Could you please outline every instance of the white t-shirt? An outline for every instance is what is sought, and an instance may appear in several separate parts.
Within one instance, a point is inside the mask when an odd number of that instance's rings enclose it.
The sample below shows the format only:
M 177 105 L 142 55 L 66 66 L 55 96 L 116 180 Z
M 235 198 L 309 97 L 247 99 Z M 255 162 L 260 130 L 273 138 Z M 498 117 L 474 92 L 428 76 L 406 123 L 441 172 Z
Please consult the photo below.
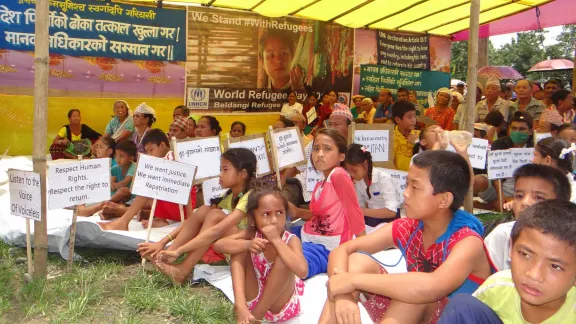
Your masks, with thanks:
M 287 103 L 285 103 L 282 107 L 281 111 L 281 115 L 287 118 L 289 118 L 295 113 L 293 112 L 297 112 L 301 114 L 303 110 L 303 106 L 300 103 L 296 102 L 291 106 Z
M 380 168 L 373 168 L 372 175 L 372 182 L 369 189 L 371 197 L 369 197 L 366 191 L 367 185 L 364 180 L 358 181 L 354 181 L 354 184 L 359 203 L 362 208 L 377 209 L 381 209 L 385 208 L 391 211 L 396 212 L 398 208 L 400 208 L 401 203 L 397 199 L 398 196 L 395 185 L 390 175 Z
M 488 250 L 494 264 L 499 271 L 510 269 L 510 263 L 509 254 L 511 246 L 510 243 L 510 238 L 511 234 L 515 221 L 510 221 L 512 222 L 503 223 L 497 226 L 493 231 L 488 234 L 484 240 L 486 246 Z

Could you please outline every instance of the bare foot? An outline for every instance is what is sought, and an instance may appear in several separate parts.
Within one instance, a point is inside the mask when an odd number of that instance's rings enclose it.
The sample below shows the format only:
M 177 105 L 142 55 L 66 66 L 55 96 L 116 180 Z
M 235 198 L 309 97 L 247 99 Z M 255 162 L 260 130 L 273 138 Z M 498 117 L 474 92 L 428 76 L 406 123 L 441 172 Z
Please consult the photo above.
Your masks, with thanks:
M 86 205 L 78 206 L 78 216 L 88 217 L 92 216 L 100 210 L 101 210 L 104 204 L 105 203 L 99 203 L 99 204 L 89 207 L 84 206 Z
M 176 285 L 181 285 L 185 282 L 188 277 L 189 274 L 184 273 L 179 267 L 179 265 L 175 265 L 169 264 L 159 261 L 155 261 L 154 264 L 158 270 L 167 276 L 171 278 Z
M 127 210 L 128 208 L 122 204 L 115 203 L 110 201 L 104 203 L 101 214 L 101 219 L 106 220 L 113 218 L 121 217 Z
M 168 221 L 166 219 L 158 218 L 154 218 L 152 224 L 152 228 L 155 228 L 167 226 L 169 225 Z M 142 222 L 142 227 L 146 229 L 148 228 L 149 219 L 143 219 Z
M 122 220 L 120 219 L 110 222 L 102 223 L 98 222 L 97 224 L 104 230 L 119 230 L 128 231 L 128 224 L 120 221 Z

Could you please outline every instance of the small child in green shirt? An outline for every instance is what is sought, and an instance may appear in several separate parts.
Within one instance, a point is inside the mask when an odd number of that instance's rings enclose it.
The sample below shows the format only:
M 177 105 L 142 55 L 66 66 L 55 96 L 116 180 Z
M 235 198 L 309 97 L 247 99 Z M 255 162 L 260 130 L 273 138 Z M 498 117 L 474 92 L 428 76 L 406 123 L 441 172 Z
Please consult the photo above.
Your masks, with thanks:
M 135 161 L 137 152 L 137 146 L 130 140 L 124 140 L 116 145 L 115 150 L 115 160 L 117 164 L 113 166 L 110 171 L 111 178 L 110 181 L 111 193 L 112 195 L 110 201 L 115 203 L 128 202 L 135 197 L 131 193 L 130 188 L 136 169 L 136 165 Z M 97 204 L 89 206 L 83 206 L 79 208 L 78 213 L 79 216 L 91 216 L 104 208 L 104 202 L 102 202 Z
M 576 204 L 560 200 L 548 200 L 531 206 L 524 211 L 514 225 L 511 235 L 512 248 L 510 252 L 511 269 L 496 273 L 486 280 L 472 296 L 457 295 L 446 308 L 437 324 L 473 324 L 477 323 L 488 324 L 537 324 L 576 323 Z

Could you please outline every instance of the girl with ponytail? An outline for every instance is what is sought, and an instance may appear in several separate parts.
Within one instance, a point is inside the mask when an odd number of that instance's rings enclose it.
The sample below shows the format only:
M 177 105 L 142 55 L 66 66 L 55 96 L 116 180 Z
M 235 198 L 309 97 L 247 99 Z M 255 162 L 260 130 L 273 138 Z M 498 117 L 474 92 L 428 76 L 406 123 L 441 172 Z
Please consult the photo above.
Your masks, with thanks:
M 572 189 L 571 202 L 576 202 L 576 181 L 572 173 L 573 169 L 572 168 L 574 156 L 574 152 L 576 151 L 576 144 L 570 144 L 566 141 L 560 138 L 551 137 L 540 140 L 535 147 L 534 152 L 534 156 L 532 162 L 535 164 L 547 165 L 559 170 L 564 174 L 566 174 Z
M 381 169 L 373 167 L 372 158 L 371 153 L 363 146 L 359 144 L 353 144 L 348 147 L 345 163 L 346 168 L 353 179 L 356 192 L 364 217 L 366 225 L 366 233 L 368 234 L 387 223 L 399 218 L 399 209 L 401 204 L 399 200 L 397 189 L 390 175 Z

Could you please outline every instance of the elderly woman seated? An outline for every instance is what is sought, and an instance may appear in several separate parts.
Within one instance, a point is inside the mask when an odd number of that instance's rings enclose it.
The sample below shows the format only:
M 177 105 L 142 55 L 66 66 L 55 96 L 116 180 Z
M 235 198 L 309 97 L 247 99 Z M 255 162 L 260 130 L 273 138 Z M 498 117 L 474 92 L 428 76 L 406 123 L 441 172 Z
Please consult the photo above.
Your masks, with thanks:
M 90 148 L 102 135 L 86 125 L 81 123 L 81 112 L 77 109 L 71 109 L 68 113 L 69 124 L 62 127 L 56 136 L 50 148 L 50 152 L 53 160 L 65 158 L 77 158 L 78 155 L 86 156 L 90 155 L 91 151 Z

